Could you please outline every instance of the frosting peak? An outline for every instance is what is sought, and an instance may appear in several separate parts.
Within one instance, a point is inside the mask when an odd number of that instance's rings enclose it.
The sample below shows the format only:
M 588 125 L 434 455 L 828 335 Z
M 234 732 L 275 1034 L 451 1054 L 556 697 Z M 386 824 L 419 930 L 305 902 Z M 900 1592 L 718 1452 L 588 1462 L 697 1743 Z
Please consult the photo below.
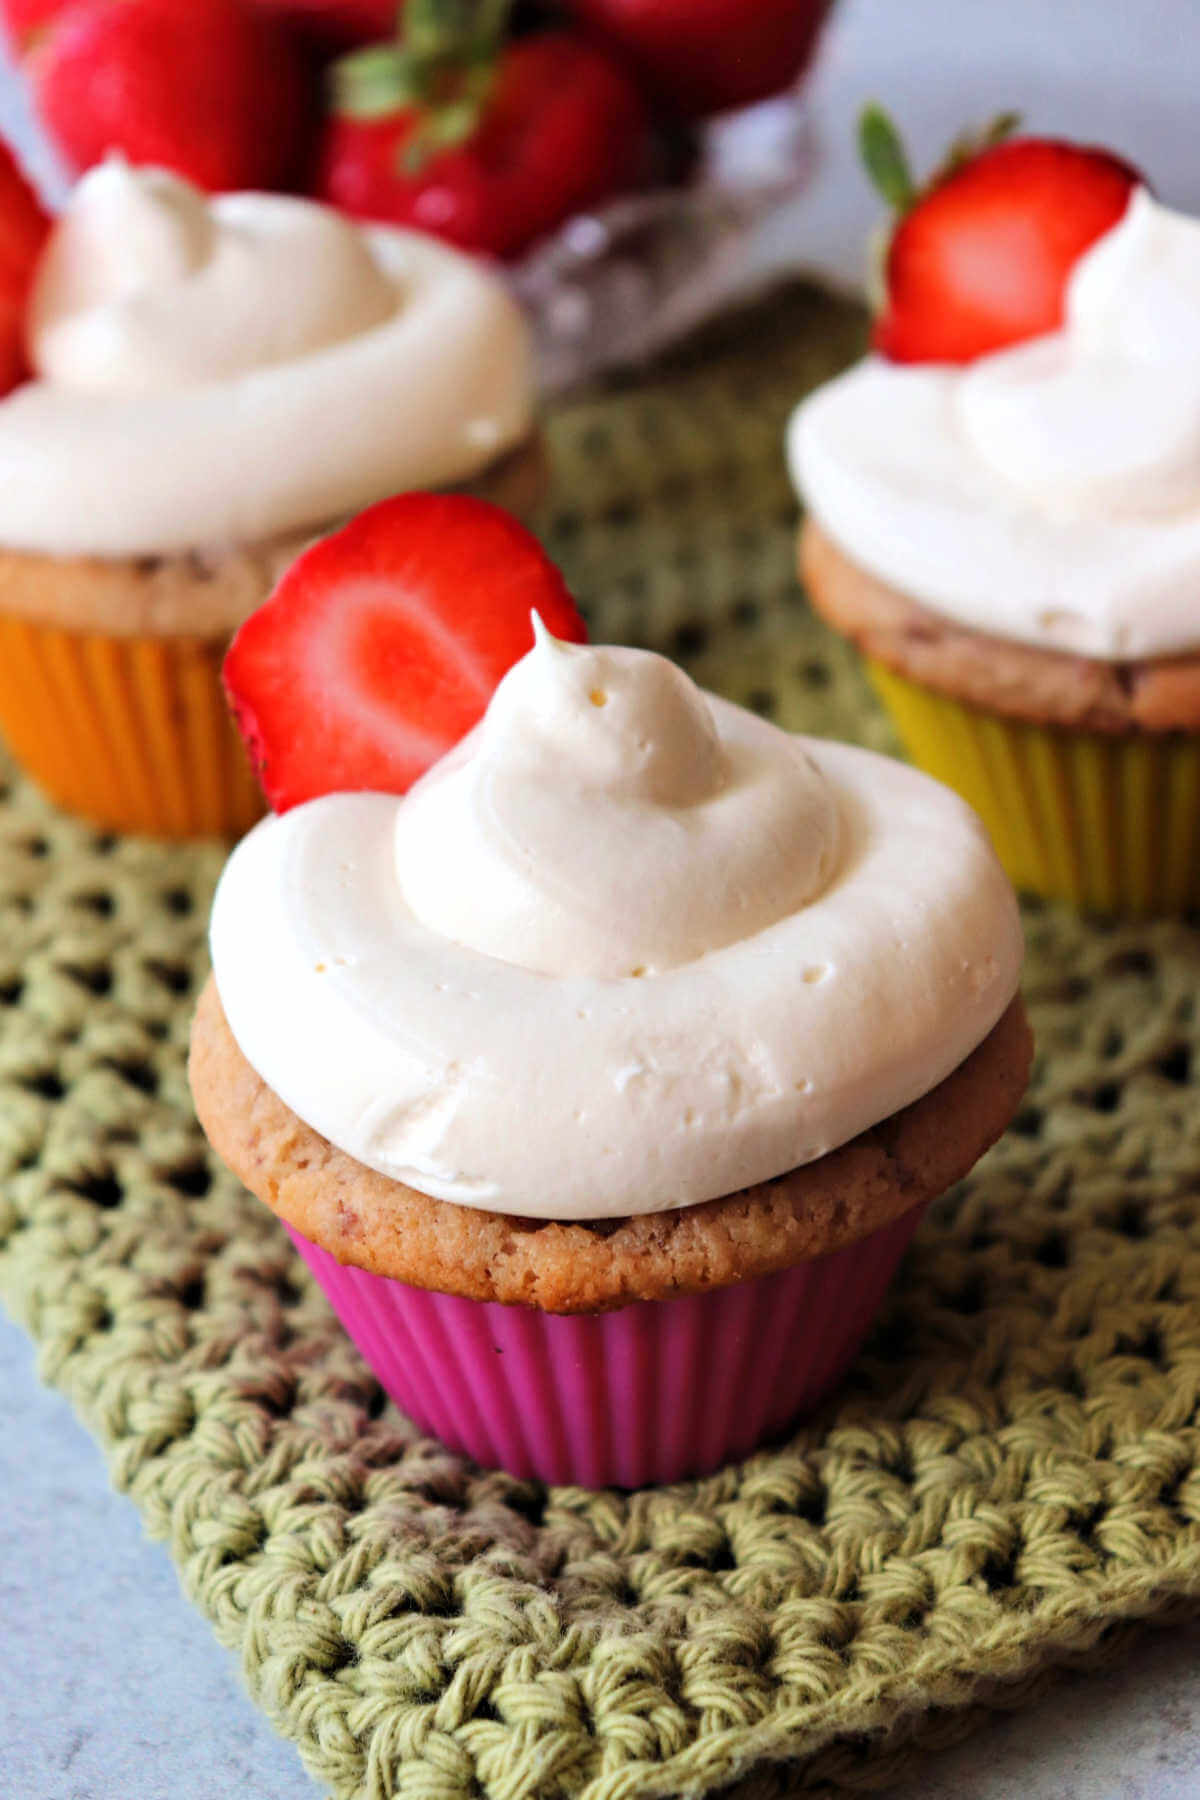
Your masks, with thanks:
M 546 757 L 552 755 L 582 787 L 630 801 L 687 807 L 713 797 L 728 779 L 728 769 L 709 706 L 701 692 L 678 666 L 650 653 L 568 643 L 553 637 L 534 614 L 535 648 L 508 672 L 494 694 L 484 722 L 482 752 L 511 762 L 527 757 L 537 763 L 543 782 L 547 775 Z
M 123 393 L 166 388 L 220 378 L 300 357 L 383 323 L 401 304 L 396 291 L 376 263 L 360 231 L 331 210 L 280 196 L 263 208 L 255 195 L 227 195 L 218 212 L 196 188 L 164 170 L 137 171 L 114 156 L 83 177 L 42 261 L 31 302 L 29 339 L 37 374 L 62 386 Z
M 795 913 L 823 889 L 835 871 L 839 840 L 838 808 L 828 781 L 794 740 L 779 732 L 751 742 L 721 742 L 710 703 L 679 668 L 659 656 L 636 649 L 567 645 L 539 629 L 535 648 L 505 675 L 477 732 L 415 785 L 396 817 L 395 855 L 400 892 L 418 919 L 461 944 L 544 974 L 639 978 L 683 965 Z

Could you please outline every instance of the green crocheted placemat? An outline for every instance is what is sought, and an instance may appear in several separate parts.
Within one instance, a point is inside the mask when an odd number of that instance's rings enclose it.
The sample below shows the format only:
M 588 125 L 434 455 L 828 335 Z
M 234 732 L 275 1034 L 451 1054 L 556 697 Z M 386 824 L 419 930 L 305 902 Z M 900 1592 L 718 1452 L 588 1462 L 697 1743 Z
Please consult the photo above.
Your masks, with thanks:
M 747 1800 L 820 1787 L 885 1785 L 910 1746 L 953 1734 L 983 1705 L 1019 1703 L 1055 1664 L 1104 1653 L 1139 1619 L 1163 1618 L 1200 1599 L 1200 1112 L 1195 1097 L 1200 938 L 1182 925 L 1114 929 L 1031 908 L 1027 995 L 1041 1050 L 1030 1098 L 1008 1138 L 923 1225 L 880 1325 L 840 1396 L 789 1443 L 700 1483 L 626 1496 L 539 1488 L 473 1469 L 414 1432 L 380 1393 L 270 1216 L 207 1153 L 190 1108 L 184 1068 L 190 1010 L 205 969 L 204 926 L 221 852 L 101 837 L 58 816 L 14 777 L 0 811 L 0 1295 L 39 1343 L 41 1373 L 65 1390 L 108 1451 L 113 1477 L 175 1557 L 185 1588 L 241 1662 L 252 1694 L 337 1800 L 629 1800 L 737 1790 Z M 788 297 L 636 384 L 573 404 L 550 424 L 560 479 L 545 531 L 600 635 L 668 649 L 706 682 L 794 727 L 889 742 L 851 656 L 809 616 L 792 577 L 795 510 L 780 461 L 780 427 L 794 396 L 854 353 L 860 323 L 850 310 L 803 293 Z

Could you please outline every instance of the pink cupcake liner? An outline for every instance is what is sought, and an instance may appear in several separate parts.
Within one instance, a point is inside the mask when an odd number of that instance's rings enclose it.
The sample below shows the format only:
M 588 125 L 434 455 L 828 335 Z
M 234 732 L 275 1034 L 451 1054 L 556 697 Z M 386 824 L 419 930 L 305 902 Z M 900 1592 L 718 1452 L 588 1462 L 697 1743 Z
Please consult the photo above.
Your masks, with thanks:
M 635 1487 L 705 1474 L 777 1435 L 824 1397 L 842 1376 L 860 1345 L 925 1208 L 919 1205 L 857 1244 L 778 1273 L 697 1296 L 635 1304 L 606 1314 L 565 1316 L 431 1292 L 345 1265 L 289 1227 L 290 1235 L 348 1332 L 392 1399 L 418 1426 L 479 1463 L 552 1484 Z

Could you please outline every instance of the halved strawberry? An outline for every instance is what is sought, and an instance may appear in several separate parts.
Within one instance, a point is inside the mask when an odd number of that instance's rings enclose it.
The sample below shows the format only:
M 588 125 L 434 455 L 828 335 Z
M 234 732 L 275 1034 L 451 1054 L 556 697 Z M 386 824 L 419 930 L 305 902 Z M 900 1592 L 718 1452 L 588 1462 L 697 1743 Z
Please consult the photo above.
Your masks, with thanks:
M 944 167 L 918 191 L 894 127 L 878 107 L 868 107 L 860 120 L 860 145 L 870 174 L 899 216 L 888 243 L 884 272 L 885 300 L 873 329 L 872 346 L 893 361 L 962 363 L 1062 327 L 1068 278 L 1081 255 L 1122 217 L 1141 174 L 1128 163 L 1105 150 L 1057 140 L 1010 136 L 1017 117 L 1006 114 L 977 139 L 963 138 L 953 148 Z
M 52 224 L 7 148 L 0 141 L 0 395 L 6 393 L 28 374 L 25 347 L 25 310 L 36 264 Z
M 269 803 L 278 813 L 328 792 L 360 790 L 402 792 L 478 721 L 502 675 L 533 645 L 532 611 L 537 610 L 552 635 L 583 642 L 587 632 L 560 574 L 528 531 L 500 508 L 468 496 L 413 493 L 382 501 L 306 551 L 288 570 L 272 595 L 239 629 L 224 662 L 225 689 Z

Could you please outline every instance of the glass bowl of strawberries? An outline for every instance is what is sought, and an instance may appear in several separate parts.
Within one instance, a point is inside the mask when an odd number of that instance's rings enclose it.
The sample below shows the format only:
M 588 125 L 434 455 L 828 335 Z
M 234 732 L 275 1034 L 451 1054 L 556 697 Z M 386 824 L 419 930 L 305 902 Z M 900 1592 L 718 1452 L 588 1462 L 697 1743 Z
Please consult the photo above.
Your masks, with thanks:
M 799 91 L 831 0 L 564 0 L 533 6 L 509 0 L 273 0 L 54 0 L 0 0 L 11 51 L 22 66 L 38 121 L 65 172 L 78 174 L 112 150 L 170 168 L 210 190 L 257 187 L 310 193 L 358 217 L 420 229 L 503 264 L 533 320 L 543 386 L 559 390 L 614 364 L 640 360 L 676 338 L 746 289 L 753 236 L 769 212 L 804 188 L 812 166 L 812 143 Z

